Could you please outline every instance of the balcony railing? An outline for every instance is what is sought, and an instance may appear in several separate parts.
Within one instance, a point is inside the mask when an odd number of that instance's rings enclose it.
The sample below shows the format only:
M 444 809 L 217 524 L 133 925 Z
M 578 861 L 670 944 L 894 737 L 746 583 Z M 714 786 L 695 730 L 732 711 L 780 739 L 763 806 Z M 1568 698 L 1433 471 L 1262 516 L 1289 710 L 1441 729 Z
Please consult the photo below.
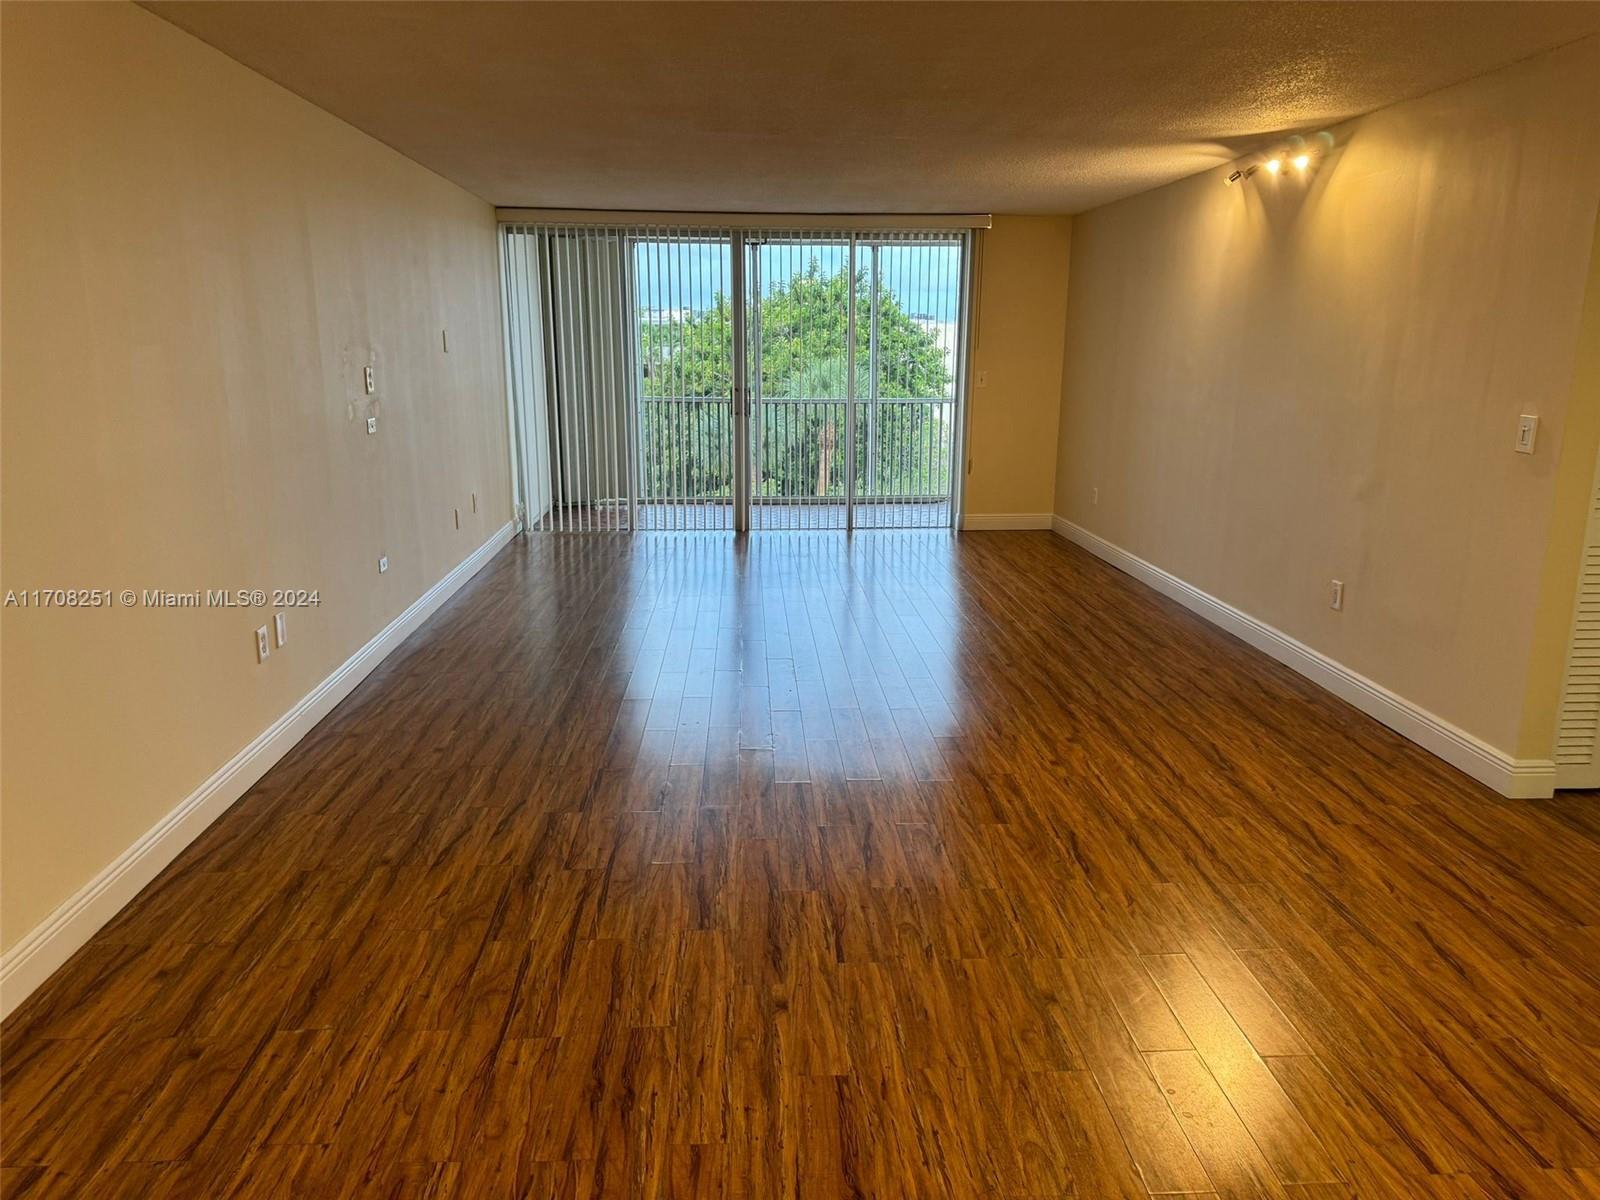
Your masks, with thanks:
M 947 398 L 893 398 L 856 402 L 855 505 L 900 506 L 900 514 L 881 513 L 861 524 L 900 523 L 910 525 L 947 523 L 952 469 L 955 403 Z M 796 506 L 835 507 L 842 526 L 846 486 L 846 399 L 765 397 L 754 407 L 750 441 L 755 450 L 751 500 L 759 511 L 752 520 L 759 527 L 781 527 Z M 639 499 L 646 506 L 672 507 L 697 504 L 730 505 L 733 494 L 732 403 L 725 397 L 644 397 L 640 402 Z M 813 515 L 800 523 L 813 526 L 823 519 Z

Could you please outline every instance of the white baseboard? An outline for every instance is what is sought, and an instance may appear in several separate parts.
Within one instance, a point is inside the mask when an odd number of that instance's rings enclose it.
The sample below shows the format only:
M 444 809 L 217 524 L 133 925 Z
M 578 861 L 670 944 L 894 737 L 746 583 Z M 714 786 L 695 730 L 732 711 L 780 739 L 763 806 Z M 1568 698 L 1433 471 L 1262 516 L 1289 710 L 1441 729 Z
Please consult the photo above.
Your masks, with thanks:
M 219 770 L 0 958 L 0 1019 L 9 1014 L 137 894 L 188 845 L 243 794 L 380 663 L 512 538 L 515 524 L 507 523 Z
M 999 513 L 997 514 L 967 514 L 963 516 L 962 528 L 966 530 L 1036 530 L 1051 529 L 1053 517 L 1048 513 Z
M 1552 796 L 1557 773 L 1552 760 L 1516 759 L 1307 645 L 1058 515 L 1052 521 L 1053 531 L 1250 644 L 1501 794 L 1511 798 L 1543 798 Z

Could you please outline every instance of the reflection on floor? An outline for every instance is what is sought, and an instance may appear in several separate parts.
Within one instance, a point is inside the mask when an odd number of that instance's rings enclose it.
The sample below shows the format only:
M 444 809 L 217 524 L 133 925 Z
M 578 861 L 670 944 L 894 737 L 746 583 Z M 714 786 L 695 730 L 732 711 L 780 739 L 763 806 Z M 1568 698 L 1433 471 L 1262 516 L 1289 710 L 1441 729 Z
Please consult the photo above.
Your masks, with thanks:
M 4 1189 L 13 1196 L 1022 1196 L 1527 1197 L 1596 1195 L 1600 1157 L 1600 816 L 1590 801 L 1504 801 L 1260 655 L 1048 533 L 922 534 L 527 538 L 504 552 L 11 1019 L 4 1028 Z

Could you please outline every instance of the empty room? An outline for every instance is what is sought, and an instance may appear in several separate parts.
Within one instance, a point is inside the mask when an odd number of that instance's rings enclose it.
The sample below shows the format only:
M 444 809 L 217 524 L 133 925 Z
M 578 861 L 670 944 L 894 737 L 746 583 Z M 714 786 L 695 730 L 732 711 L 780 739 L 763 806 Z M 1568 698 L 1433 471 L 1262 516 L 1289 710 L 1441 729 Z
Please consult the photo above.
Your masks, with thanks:
M 7 1198 L 449 1198 L 1556 1200 L 1600 1196 L 1600 3 L 396 2 L 0 0 L 0 1194 Z

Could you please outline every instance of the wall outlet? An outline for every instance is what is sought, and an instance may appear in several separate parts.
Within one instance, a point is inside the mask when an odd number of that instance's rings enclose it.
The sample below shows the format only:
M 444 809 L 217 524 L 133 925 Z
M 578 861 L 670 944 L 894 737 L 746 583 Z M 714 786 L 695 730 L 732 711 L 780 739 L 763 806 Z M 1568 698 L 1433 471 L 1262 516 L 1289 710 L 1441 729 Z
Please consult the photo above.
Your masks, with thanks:
M 369 416 L 366 420 L 366 427 L 368 435 L 377 433 L 377 416 Z
M 1344 603 L 1344 583 L 1339 580 L 1332 580 L 1330 590 L 1330 607 L 1336 611 L 1342 611 Z
M 374 367 L 370 364 L 364 367 L 364 385 L 366 394 L 371 395 L 375 393 L 375 374 Z
M 389 562 L 386 556 L 380 556 L 378 560 L 378 569 L 379 573 L 384 573 L 388 570 Z
M 286 612 L 277 612 L 274 618 L 276 646 L 281 649 L 286 644 Z
M 1091 501 L 1092 505 L 1098 505 L 1099 497 L 1099 487 L 1093 487 L 1091 493 Z
M 1531 414 L 1522 414 L 1519 418 L 1517 428 L 1514 448 L 1517 453 L 1528 454 L 1534 453 L 1539 421 L 1539 417 Z
M 265 662 L 270 654 L 268 626 L 261 626 L 255 632 L 258 663 Z

